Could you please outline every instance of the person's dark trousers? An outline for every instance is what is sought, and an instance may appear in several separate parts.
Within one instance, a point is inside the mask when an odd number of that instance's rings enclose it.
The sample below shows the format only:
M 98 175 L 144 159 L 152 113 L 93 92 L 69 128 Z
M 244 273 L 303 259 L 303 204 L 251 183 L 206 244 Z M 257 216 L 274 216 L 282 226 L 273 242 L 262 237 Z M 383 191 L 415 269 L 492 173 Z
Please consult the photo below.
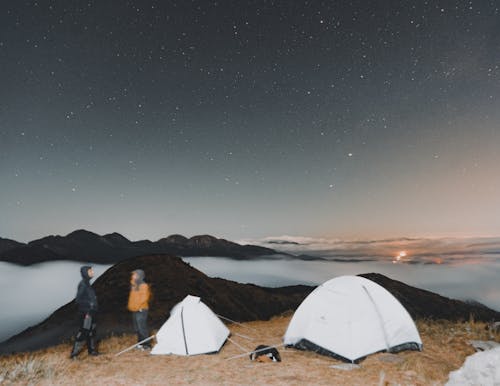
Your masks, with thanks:
M 132 317 L 134 330 L 137 333 L 138 341 L 139 342 L 149 337 L 149 331 L 147 323 L 148 313 L 148 309 L 145 309 L 132 313 Z M 143 344 L 143 346 L 151 347 L 151 345 L 149 341 Z
M 74 358 L 81 352 L 86 342 L 89 355 L 98 355 L 96 344 L 96 321 L 95 314 L 89 313 L 82 313 L 80 316 L 80 327 L 78 332 L 76 336 L 72 351 L 70 355 L 71 358 Z

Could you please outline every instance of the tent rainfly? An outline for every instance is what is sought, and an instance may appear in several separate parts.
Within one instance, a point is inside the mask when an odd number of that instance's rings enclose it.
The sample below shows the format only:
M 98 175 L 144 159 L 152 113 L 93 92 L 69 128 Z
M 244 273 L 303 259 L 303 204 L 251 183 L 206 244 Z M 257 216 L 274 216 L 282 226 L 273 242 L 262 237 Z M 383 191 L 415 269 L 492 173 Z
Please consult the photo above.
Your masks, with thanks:
M 284 337 L 284 345 L 314 351 L 353 363 L 358 362 L 370 354 L 382 351 L 395 352 L 409 349 L 422 350 L 422 342 L 416 327 L 410 315 L 394 296 L 375 282 L 359 276 L 341 276 L 325 282 L 308 295 L 295 312 L 290 322 Z
M 227 339 L 230 333 L 228 329 L 212 311 L 209 307 L 204 304 L 199 297 L 188 295 L 179 303 L 173 307 L 169 318 L 158 331 L 156 335 L 157 343 L 151 351 L 152 355 L 173 354 L 187 356 L 201 354 L 218 352 Z

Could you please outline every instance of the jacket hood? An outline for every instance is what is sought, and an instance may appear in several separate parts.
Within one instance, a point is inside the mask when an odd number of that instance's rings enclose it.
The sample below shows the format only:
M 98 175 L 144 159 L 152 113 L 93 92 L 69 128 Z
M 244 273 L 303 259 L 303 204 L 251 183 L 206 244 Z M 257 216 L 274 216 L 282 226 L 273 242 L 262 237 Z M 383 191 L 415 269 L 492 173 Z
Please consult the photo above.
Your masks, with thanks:
M 136 273 L 137 277 L 137 281 L 144 281 L 145 277 L 145 272 L 141 269 L 136 269 L 138 270 L 134 270 L 133 273 Z
M 88 270 L 92 268 L 91 266 L 82 266 L 80 269 L 81 275 L 83 279 L 89 281 L 91 279 L 88 274 Z
M 135 273 L 137 275 L 137 279 L 135 281 L 135 286 L 139 286 L 140 284 L 144 283 L 145 275 L 144 271 L 140 269 L 136 269 L 138 270 L 135 270 L 131 273 Z

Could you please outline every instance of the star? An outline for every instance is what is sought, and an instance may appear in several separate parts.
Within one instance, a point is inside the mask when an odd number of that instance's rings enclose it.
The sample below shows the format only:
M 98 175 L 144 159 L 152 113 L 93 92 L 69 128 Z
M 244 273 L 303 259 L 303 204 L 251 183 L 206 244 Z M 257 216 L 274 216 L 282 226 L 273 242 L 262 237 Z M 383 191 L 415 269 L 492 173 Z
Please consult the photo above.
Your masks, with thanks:
M 498 207 L 500 195 L 478 196 L 466 189 L 452 189 L 442 182 L 459 174 L 467 187 L 487 185 L 490 192 L 500 190 L 496 173 L 500 160 L 493 144 L 500 143 L 498 106 L 500 70 L 495 49 L 500 40 L 491 30 L 500 15 L 495 1 L 476 2 L 457 8 L 431 2 L 413 2 L 409 12 L 394 8 L 388 2 L 367 2 L 363 9 L 351 2 L 298 2 L 291 7 L 284 2 L 258 0 L 250 2 L 219 4 L 214 11 L 214 2 L 154 2 L 146 7 L 140 2 L 117 2 L 111 19 L 99 2 L 88 0 L 82 7 L 68 2 L 63 6 L 21 1 L 11 2 L 2 16 L 2 68 L 0 83 L 8 93 L 0 105 L 0 176 L 2 196 L 14 209 L 17 198 L 35 212 L 40 205 L 39 192 L 55 198 L 61 186 L 65 194 L 51 204 L 53 213 L 82 199 L 73 215 L 86 217 L 85 208 L 91 207 L 103 212 L 111 232 L 119 205 L 131 202 L 130 217 L 148 212 L 148 206 L 173 214 L 161 223 L 146 225 L 155 235 L 159 229 L 191 232 L 196 203 L 207 203 L 198 227 L 230 234 L 239 229 L 222 222 L 230 215 L 229 203 L 249 219 L 245 231 L 259 233 L 282 231 L 350 234 L 357 231 L 346 214 L 357 220 L 365 215 L 367 232 L 428 232 L 418 208 L 427 207 L 427 222 L 442 232 L 482 229 L 498 233 L 486 215 L 477 214 L 477 221 L 453 222 L 450 208 L 443 207 L 441 219 L 428 196 L 453 196 L 455 203 L 483 202 L 484 207 Z M 259 224 L 254 209 L 279 201 L 281 210 L 304 220 L 294 227 L 277 215 L 267 224 Z M 33 226 L 24 227 L 18 213 L 1 213 L 0 231 L 12 223 L 20 229 L 42 229 L 41 219 L 33 219 Z M 347 194 L 355 188 L 381 199 L 377 208 L 359 204 L 360 196 Z M 337 197 L 347 209 L 340 211 L 319 199 L 325 194 Z M 408 208 L 404 223 L 396 226 L 392 206 Z M 410 182 L 427 191 L 397 193 Z M 310 200 L 310 212 L 321 215 L 308 217 L 305 208 L 297 208 L 304 199 Z M 62 215 L 53 222 L 63 228 L 71 222 Z M 327 225 L 328 219 L 339 212 L 346 217 Z M 463 213 L 480 211 L 469 206 Z M 131 223 L 131 232 L 141 230 Z M 370 210 L 388 215 L 375 216 Z M 104 226 L 95 218 L 95 227 Z M 83 194 L 85 186 L 92 194 Z

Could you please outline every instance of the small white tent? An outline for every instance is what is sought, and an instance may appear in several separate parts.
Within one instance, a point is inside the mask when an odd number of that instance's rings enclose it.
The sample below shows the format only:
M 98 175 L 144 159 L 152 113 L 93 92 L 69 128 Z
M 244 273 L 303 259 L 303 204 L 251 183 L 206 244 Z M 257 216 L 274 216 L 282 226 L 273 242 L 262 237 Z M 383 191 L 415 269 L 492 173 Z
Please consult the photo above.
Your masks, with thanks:
M 375 282 L 359 276 L 340 276 L 324 283 L 318 287 L 303 301 L 294 314 L 284 337 L 284 344 L 302 349 L 307 349 L 348 361 L 355 362 L 370 354 L 384 350 L 394 352 L 406 349 L 422 349 L 422 343 L 414 322 L 406 310 L 393 295 Z
M 188 295 L 172 309 L 169 319 L 163 325 L 158 331 L 156 335 L 157 343 L 152 350 L 150 354 L 159 354 L 194 355 L 208 353 L 218 352 L 227 339 L 230 333 L 228 329 L 212 311 L 203 303 L 199 297 Z

